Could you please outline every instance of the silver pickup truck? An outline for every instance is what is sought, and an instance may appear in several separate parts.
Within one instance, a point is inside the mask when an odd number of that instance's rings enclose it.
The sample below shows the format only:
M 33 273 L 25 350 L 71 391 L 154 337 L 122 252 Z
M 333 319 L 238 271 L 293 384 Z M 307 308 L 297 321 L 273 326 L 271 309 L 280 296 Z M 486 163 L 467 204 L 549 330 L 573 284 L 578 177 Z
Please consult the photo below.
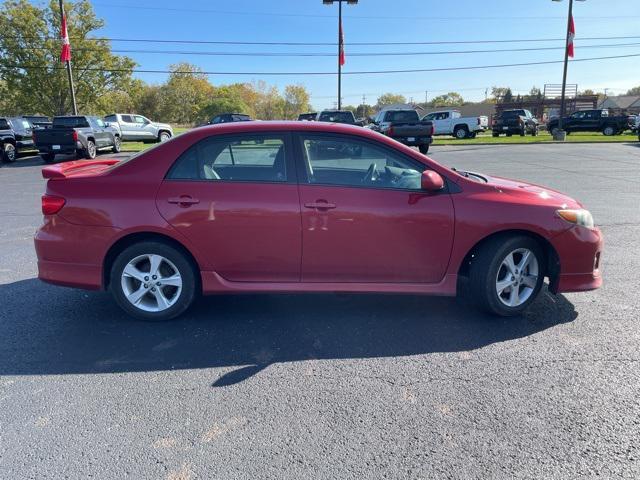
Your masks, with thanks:
M 130 114 L 112 114 L 104 117 L 104 120 L 111 126 L 120 130 L 122 141 L 141 141 L 150 143 L 155 142 L 163 142 L 170 139 L 173 135 L 173 131 L 171 126 L 167 124 L 153 122 L 142 115 Z

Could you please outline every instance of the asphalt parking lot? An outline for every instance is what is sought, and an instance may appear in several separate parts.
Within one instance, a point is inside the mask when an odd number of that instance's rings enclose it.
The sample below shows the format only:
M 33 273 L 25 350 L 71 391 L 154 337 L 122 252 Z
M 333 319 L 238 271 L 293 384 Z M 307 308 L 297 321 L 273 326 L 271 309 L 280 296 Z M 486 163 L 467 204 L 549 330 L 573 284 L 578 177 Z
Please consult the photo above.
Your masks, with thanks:
M 540 183 L 577 197 L 592 211 L 605 236 L 604 287 L 595 292 L 554 296 L 546 292 L 523 318 L 497 319 L 478 314 L 460 301 L 444 298 L 383 295 L 264 295 L 209 297 L 201 300 L 185 319 L 163 324 L 140 323 L 124 316 L 106 293 L 86 292 L 41 284 L 37 279 L 32 237 L 41 220 L 40 199 L 44 187 L 39 159 L 26 158 L 0 168 L 0 459 L 0 478 L 165 478 L 169 479 L 436 478 L 640 478 L 640 293 L 640 144 L 544 145 L 434 147 L 430 156 L 448 165 Z

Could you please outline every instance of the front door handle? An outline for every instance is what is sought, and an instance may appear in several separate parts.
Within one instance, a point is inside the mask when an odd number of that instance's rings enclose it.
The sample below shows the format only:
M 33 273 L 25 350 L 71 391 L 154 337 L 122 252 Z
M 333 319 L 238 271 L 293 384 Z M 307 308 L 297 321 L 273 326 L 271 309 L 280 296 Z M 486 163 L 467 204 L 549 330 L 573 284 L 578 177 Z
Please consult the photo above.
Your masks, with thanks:
M 319 200 L 315 202 L 305 203 L 304 206 L 305 208 L 321 210 L 325 210 L 334 209 L 336 208 L 336 205 L 328 202 L 324 200 Z
M 182 195 L 184 196 L 176 197 L 172 197 L 167 200 L 169 204 L 170 203 L 173 204 L 177 204 L 181 206 L 187 206 L 200 203 L 199 202 L 199 200 L 187 195 Z

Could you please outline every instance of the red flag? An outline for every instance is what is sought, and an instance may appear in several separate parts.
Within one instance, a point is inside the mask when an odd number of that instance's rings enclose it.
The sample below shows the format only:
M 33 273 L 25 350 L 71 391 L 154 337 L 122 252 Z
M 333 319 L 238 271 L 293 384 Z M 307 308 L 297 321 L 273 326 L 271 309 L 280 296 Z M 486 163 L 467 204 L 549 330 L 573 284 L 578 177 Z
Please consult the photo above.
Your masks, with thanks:
M 572 58 L 574 58 L 574 45 L 575 29 L 573 17 L 572 15 L 569 20 L 569 28 L 568 35 L 567 48 L 568 56 Z
M 344 35 L 342 27 L 342 23 L 340 21 L 339 28 L 339 63 L 342 67 L 345 63 L 344 39 Z
M 71 61 L 71 50 L 70 43 L 68 35 L 66 17 L 63 13 L 62 20 L 61 34 L 62 42 L 62 48 L 60 57 L 61 61 L 66 62 Z

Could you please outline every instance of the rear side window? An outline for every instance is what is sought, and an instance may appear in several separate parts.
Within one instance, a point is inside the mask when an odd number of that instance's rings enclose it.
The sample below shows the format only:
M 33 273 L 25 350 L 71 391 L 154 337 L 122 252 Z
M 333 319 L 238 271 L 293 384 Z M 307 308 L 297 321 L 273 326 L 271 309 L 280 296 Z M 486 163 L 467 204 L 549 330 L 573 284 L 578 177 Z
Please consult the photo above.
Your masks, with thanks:
M 110 122 L 117 122 L 117 119 L 115 115 L 105 116 L 105 121 Z
M 224 181 L 267 182 L 287 182 L 287 176 L 285 142 L 283 137 L 267 135 L 252 135 L 248 136 L 221 137 L 217 135 L 192 146 L 179 157 L 167 176 L 168 179 L 177 180 Z
M 397 111 L 395 112 L 387 112 L 385 119 L 385 121 L 394 123 L 409 122 L 419 122 L 419 117 L 416 111 Z M 440 119 L 437 116 L 436 119 Z

